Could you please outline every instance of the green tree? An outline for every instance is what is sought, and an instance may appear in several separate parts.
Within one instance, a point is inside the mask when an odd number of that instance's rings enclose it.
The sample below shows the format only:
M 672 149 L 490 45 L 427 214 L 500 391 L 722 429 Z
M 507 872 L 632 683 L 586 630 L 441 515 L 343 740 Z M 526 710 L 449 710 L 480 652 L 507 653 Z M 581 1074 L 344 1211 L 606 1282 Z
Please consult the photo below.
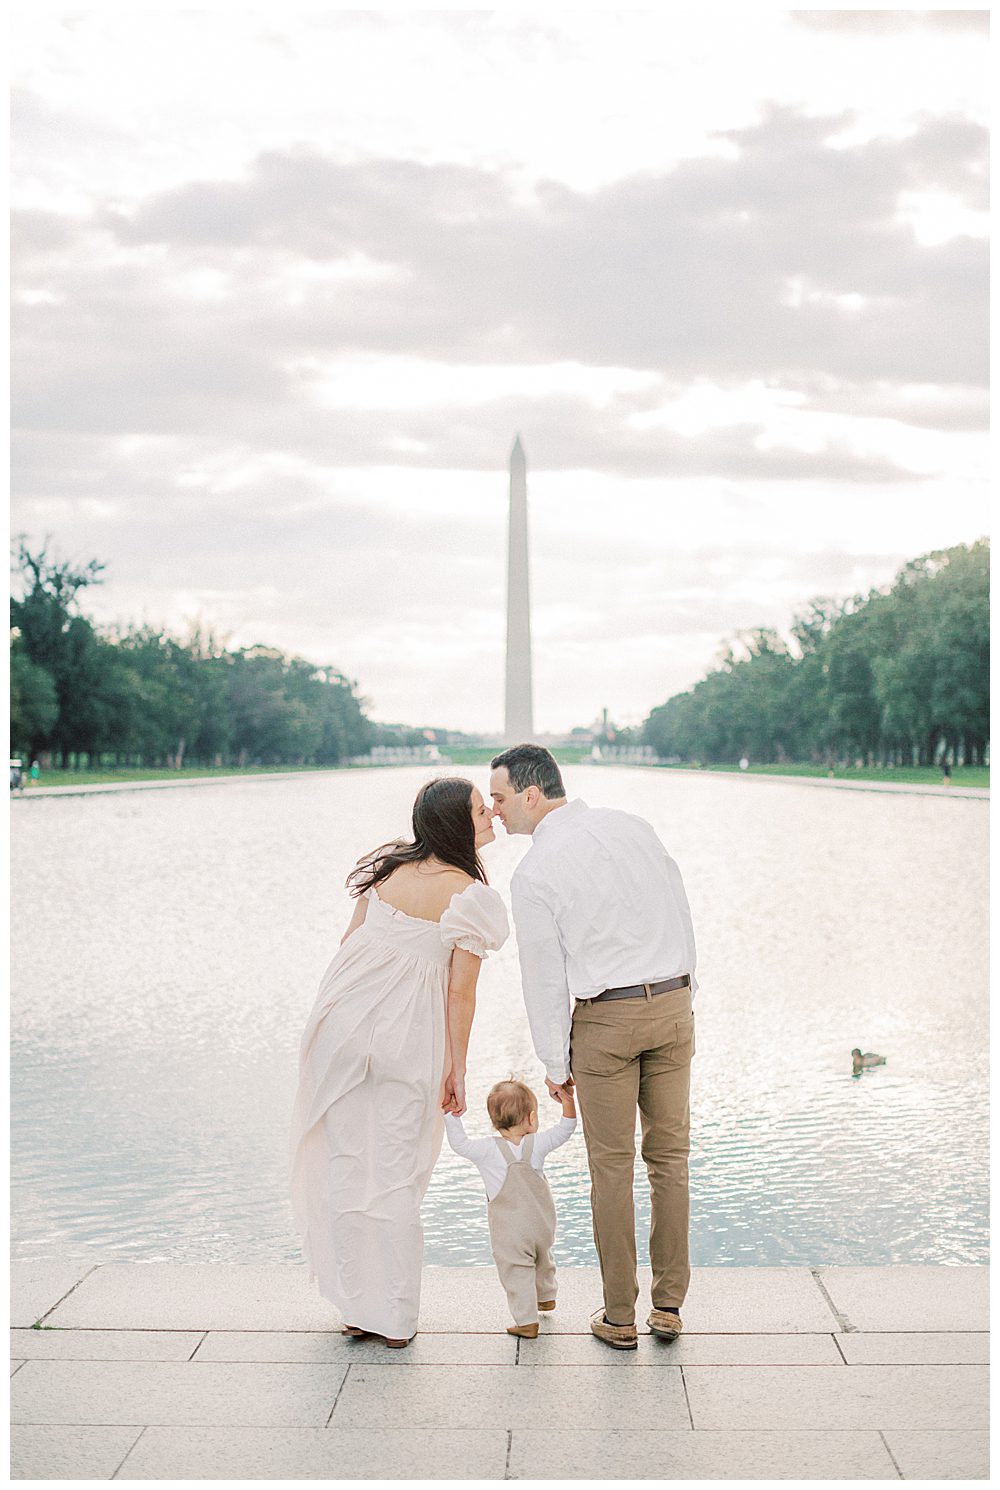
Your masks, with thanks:
M 75 613 L 78 592 L 99 582 L 105 566 L 93 560 L 82 566 L 54 560 L 45 545 L 36 553 L 20 540 L 15 555 L 14 594 L 11 601 L 11 625 L 18 631 L 27 659 L 50 676 L 56 691 L 57 709 L 55 718 L 31 740 L 31 750 L 55 749 L 65 760 L 79 739 L 92 736 L 92 720 L 88 714 L 89 705 L 84 692 L 85 681 L 93 681 L 95 635 L 88 621 Z
M 41 752 L 56 722 L 59 707 L 55 681 L 47 670 L 30 659 L 19 632 L 12 633 L 10 656 L 10 741 L 12 754 L 23 754 L 30 761 Z

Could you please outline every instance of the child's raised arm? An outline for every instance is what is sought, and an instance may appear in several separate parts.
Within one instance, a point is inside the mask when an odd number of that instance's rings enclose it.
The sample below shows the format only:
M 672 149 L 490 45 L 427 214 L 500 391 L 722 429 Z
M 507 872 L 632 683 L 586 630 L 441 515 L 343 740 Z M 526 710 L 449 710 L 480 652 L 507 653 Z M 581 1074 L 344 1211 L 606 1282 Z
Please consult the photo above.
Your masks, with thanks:
M 576 1117 L 566 1114 L 552 1127 L 536 1134 L 533 1152 L 536 1157 L 543 1157 L 569 1140 L 575 1131 L 576 1127 Z
M 493 1147 L 493 1139 L 472 1139 L 466 1135 L 461 1118 L 454 1114 L 444 1113 L 445 1132 L 450 1146 L 457 1154 L 477 1162 Z

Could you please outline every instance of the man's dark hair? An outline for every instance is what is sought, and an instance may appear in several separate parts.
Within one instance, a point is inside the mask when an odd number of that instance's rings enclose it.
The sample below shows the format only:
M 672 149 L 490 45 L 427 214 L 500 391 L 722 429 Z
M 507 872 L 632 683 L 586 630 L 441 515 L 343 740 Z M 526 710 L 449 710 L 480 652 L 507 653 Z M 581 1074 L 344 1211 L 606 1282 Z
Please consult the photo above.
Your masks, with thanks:
M 551 753 L 543 747 L 534 744 L 527 743 L 513 746 L 491 760 L 491 769 L 505 768 L 514 791 L 520 793 L 532 785 L 538 787 L 545 799 L 557 799 L 566 795 L 564 786 L 558 765 Z

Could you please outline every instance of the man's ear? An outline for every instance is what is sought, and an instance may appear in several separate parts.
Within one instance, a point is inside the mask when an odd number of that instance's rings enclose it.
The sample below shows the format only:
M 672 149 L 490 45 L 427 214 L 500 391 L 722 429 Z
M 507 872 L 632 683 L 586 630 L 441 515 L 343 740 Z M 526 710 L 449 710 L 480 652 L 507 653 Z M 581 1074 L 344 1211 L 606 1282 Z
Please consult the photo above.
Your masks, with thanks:
M 530 785 L 525 791 L 526 805 L 529 810 L 533 810 L 541 796 L 540 789 L 534 785 Z

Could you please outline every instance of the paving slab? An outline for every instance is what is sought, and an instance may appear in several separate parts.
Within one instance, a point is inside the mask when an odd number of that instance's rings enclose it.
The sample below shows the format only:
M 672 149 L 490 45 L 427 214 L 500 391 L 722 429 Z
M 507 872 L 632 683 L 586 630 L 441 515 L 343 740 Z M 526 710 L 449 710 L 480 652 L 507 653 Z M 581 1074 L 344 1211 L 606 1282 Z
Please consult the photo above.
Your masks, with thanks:
M 920 1430 L 895 1430 L 884 1433 L 887 1445 L 905 1479 L 957 1480 L 989 1478 L 989 1433 L 985 1430 L 944 1430 L 935 1432 Z
M 25 1359 L 18 1359 L 12 1358 L 10 1364 L 10 1375 L 13 1376 L 25 1363 Z
M 95 1263 L 79 1262 L 20 1261 L 11 1263 L 11 1326 L 29 1327 L 42 1318 L 94 1268 Z
M 571 1429 L 592 1426 L 596 1411 L 607 1427 L 623 1427 L 650 1420 L 666 1427 L 691 1430 L 680 1368 L 640 1368 L 632 1373 L 586 1366 L 450 1367 L 427 1366 L 405 1371 L 391 1365 L 351 1367 L 331 1418 L 331 1427 L 379 1427 L 388 1419 L 400 1427 L 443 1428 L 542 1428 L 554 1422 Z
M 11 1381 L 11 1421 L 25 1423 L 129 1425 L 324 1426 L 349 1368 L 337 1365 L 139 1362 L 28 1361 Z
M 988 1371 L 979 1365 L 909 1365 L 863 1366 L 845 1367 L 732 1367 L 690 1366 L 683 1370 L 695 1430 L 749 1428 L 792 1429 L 982 1428 L 988 1424 Z
M 343 1364 L 430 1365 L 485 1364 L 514 1366 L 517 1359 L 517 1340 L 505 1334 L 419 1334 L 405 1350 L 390 1350 L 377 1340 L 361 1340 L 327 1332 L 213 1332 L 204 1336 L 195 1357 L 199 1361 L 293 1362 Z
M 683 1314 L 686 1333 L 829 1333 L 838 1326 L 835 1318 L 809 1269 L 775 1268 L 694 1268 Z M 510 1321 L 505 1298 L 492 1268 L 425 1268 L 421 1307 L 421 1331 L 505 1330 Z M 560 1268 L 557 1308 L 542 1324 L 546 1333 L 589 1334 L 589 1318 L 603 1300 L 599 1268 Z M 640 1268 L 637 1321 L 643 1325 L 650 1308 L 651 1271 Z
M 868 1332 L 942 1332 L 985 1331 L 989 1325 L 988 1274 L 987 1266 L 894 1265 L 885 1267 L 830 1267 L 819 1270 L 821 1280 L 836 1307 L 856 1330 Z
M 48 1322 L 63 1328 L 206 1331 L 211 1329 L 286 1330 L 339 1330 L 341 1322 L 336 1310 L 310 1286 L 305 1265 L 167 1264 L 163 1263 L 106 1264 L 91 1274 L 51 1316 Z
M 636 1366 L 727 1365 L 843 1365 L 843 1360 L 832 1335 L 809 1334 L 793 1335 L 685 1335 L 670 1345 L 643 1331 L 640 1326 L 637 1350 L 633 1352 L 617 1351 L 609 1348 L 591 1335 L 540 1335 L 536 1340 L 522 1342 L 519 1358 L 521 1365 L 589 1365 L 628 1369 Z
M 837 1327 L 835 1319 L 810 1270 L 806 1268 L 716 1268 L 693 1268 L 689 1293 L 682 1310 L 685 1332 L 716 1334 L 736 1333 L 763 1334 L 829 1333 Z
M 697 1433 L 689 1431 L 627 1430 L 544 1431 L 515 1429 L 512 1435 L 508 1479 L 726 1479 L 789 1479 L 794 1480 L 897 1479 L 895 1468 L 878 1432 L 822 1432 L 814 1431 Z
M 12 1480 L 48 1480 L 110 1479 L 142 1431 L 135 1427 L 37 1426 L 13 1425 L 10 1432 L 11 1476 Z
M 310 1286 L 304 1265 L 183 1264 L 133 1263 L 104 1265 L 87 1276 L 47 1321 L 62 1328 L 151 1330 L 339 1331 L 341 1321 L 336 1310 Z M 837 1323 L 809 1269 L 761 1268 L 694 1268 L 690 1292 L 683 1312 L 687 1333 L 829 1333 Z M 421 1333 L 504 1333 L 510 1321 L 505 1298 L 492 1267 L 429 1267 L 424 1270 L 420 1322 Z M 543 1325 L 547 1333 L 589 1333 L 589 1318 L 601 1300 L 600 1274 L 596 1267 L 560 1270 L 558 1307 Z M 641 1269 L 637 1319 L 644 1321 L 649 1309 L 650 1270 Z
M 509 1438 L 506 1430 L 456 1431 L 410 1429 L 262 1428 L 227 1429 L 215 1428 L 174 1429 L 148 1427 L 124 1464 L 119 1479 L 247 1479 L 396 1479 L 438 1481 L 444 1479 L 503 1479 Z
M 849 1364 L 980 1364 L 989 1362 L 989 1333 L 983 1331 L 962 1333 L 907 1333 L 881 1334 L 843 1333 L 837 1336 L 837 1344 Z
M 193 1332 L 108 1330 L 16 1329 L 11 1331 L 11 1354 L 33 1359 L 95 1360 L 164 1360 L 187 1361 L 204 1338 L 204 1332 Z

